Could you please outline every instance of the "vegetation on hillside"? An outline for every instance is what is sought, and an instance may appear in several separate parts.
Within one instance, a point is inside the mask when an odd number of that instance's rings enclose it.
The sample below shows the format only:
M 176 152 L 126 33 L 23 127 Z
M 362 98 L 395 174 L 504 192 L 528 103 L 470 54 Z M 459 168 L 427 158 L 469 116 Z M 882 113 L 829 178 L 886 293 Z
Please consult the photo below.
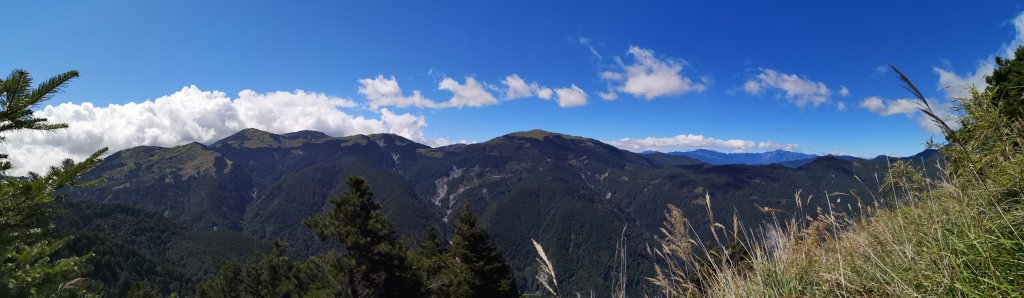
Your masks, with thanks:
M 436 227 L 427 227 L 428 239 L 414 249 L 399 240 L 364 179 L 351 176 L 347 182 L 348 190 L 346 194 L 330 198 L 328 209 L 308 219 L 306 223 L 321 240 L 334 241 L 343 245 L 346 252 L 328 251 L 299 262 L 291 261 L 286 255 L 285 244 L 276 241 L 274 252 L 243 265 L 228 262 L 215 277 L 199 286 L 198 297 L 413 297 L 518 297 L 519 293 L 508 265 L 485 231 L 479 228 L 468 206 L 462 208 L 449 245 L 445 245 Z
M 1024 117 L 1007 114 L 1005 103 L 1016 99 L 1001 98 L 997 87 L 981 92 L 972 89 L 970 97 L 957 100 L 963 129 L 955 131 L 933 112 L 921 94 L 902 73 L 893 68 L 905 83 L 905 87 L 918 97 L 922 111 L 944 129 L 948 144 L 937 145 L 945 155 L 946 162 L 929 166 L 939 168 L 942 177 L 930 178 L 920 169 L 901 161 L 891 164 L 882 187 L 883 197 L 856 216 L 833 209 L 834 202 L 861 199 L 856 192 L 832 193 L 822 198 L 797 194 L 793 199 L 798 208 L 813 200 L 828 200 L 828 209 L 816 209 L 817 217 L 778 217 L 771 225 L 745 226 L 738 222 L 710 225 L 714 239 L 705 243 L 692 235 L 694 228 L 676 207 L 670 205 L 662 232 L 652 253 L 658 259 L 649 294 L 673 297 L 706 296 L 718 297 L 843 296 L 873 297 L 950 296 L 992 297 L 1021 295 L 1024 291 L 1024 230 L 1024 205 L 1021 198 L 1024 193 Z M 1018 88 L 1024 81 L 1019 80 L 1009 84 Z

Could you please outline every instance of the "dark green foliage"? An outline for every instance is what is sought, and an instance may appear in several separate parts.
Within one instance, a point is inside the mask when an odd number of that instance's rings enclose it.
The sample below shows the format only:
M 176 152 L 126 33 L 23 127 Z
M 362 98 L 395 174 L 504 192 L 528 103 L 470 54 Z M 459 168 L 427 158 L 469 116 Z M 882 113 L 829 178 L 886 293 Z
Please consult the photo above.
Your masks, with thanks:
M 242 287 L 244 283 L 243 274 L 243 270 L 237 262 L 229 261 L 224 264 L 216 276 L 200 285 L 197 291 L 197 297 L 240 297 L 242 294 Z
M 57 234 L 75 236 L 57 255 L 62 256 L 74 256 L 92 252 L 93 256 L 87 259 L 83 265 L 82 277 L 104 284 L 101 295 L 111 297 L 124 297 L 138 284 L 146 284 L 164 295 L 175 293 L 188 296 L 193 293 L 195 284 L 215 274 L 223 262 L 230 260 L 243 261 L 249 257 L 269 250 L 269 246 L 230 231 L 191 231 L 180 226 L 156 213 L 115 204 L 101 204 L 89 202 L 67 202 L 58 205 L 55 220 Z
M 447 250 L 443 236 L 439 228 L 435 225 L 430 224 L 425 227 L 425 239 L 417 244 L 419 250 L 409 255 L 419 274 L 420 278 L 424 283 L 425 290 L 430 296 L 439 297 L 443 297 L 450 296 L 453 280 L 452 274 L 449 270 L 450 266 L 450 260 L 449 255 L 445 254 Z
M 296 278 L 297 266 L 285 256 L 286 248 L 282 242 L 274 242 L 275 247 L 272 253 L 254 260 L 244 267 L 241 267 L 234 262 L 230 262 L 224 265 L 221 270 L 212 280 L 205 283 L 200 287 L 197 293 L 198 297 L 288 297 L 304 292 L 300 290 L 301 285 Z
M 398 241 L 375 201 L 364 179 L 352 177 L 348 181 L 349 193 L 330 198 L 332 208 L 307 220 L 308 225 L 320 238 L 335 240 L 346 246 L 347 253 L 343 255 L 327 252 L 301 262 L 291 262 L 286 256 L 283 242 L 275 242 L 275 253 L 251 260 L 245 267 L 233 262 L 226 263 L 215 277 L 203 283 L 198 290 L 199 297 L 299 297 L 314 296 L 347 297 L 411 297 L 424 295 L 438 297 L 518 297 L 519 293 L 510 267 L 490 240 L 486 232 L 478 227 L 475 218 L 466 206 L 459 212 L 451 247 L 445 247 L 441 232 L 436 226 L 428 225 L 425 232 L 427 238 L 417 244 L 418 250 L 410 251 Z
M 299 262 L 291 261 L 287 256 L 283 243 L 275 242 L 275 249 L 273 253 L 252 259 L 243 266 L 233 261 L 225 263 L 217 275 L 201 284 L 197 290 L 197 296 L 218 298 L 223 297 L 352 297 L 348 283 L 351 265 L 341 257 L 332 253 L 325 253 Z
M 1024 47 L 1018 47 L 1015 52 L 1014 57 L 1008 58 L 996 57 L 995 60 L 997 66 L 990 76 L 984 77 L 988 86 L 985 90 L 992 93 L 992 101 L 995 105 L 1002 116 L 1007 118 L 1008 124 L 1024 118 Z M 959 88 L 962 86 L 949 86 L 953 88 Z
M 164 296 L 159 288 L 151 283 L 147 282 L 136 282 L 131 285 L 130 289 L 126 295 L 122 295 L 121 297 L 138 298 L 145 298 L 160 297 Z
M 44 174 L 31 173 L 26 177 L 8 177 L 5 173 L 13 167 L 5 154 L 0 154 L 0 199 L 0 297 L 83 295 L 90 282 L 76 277 L 80 273 L 84 254 L 60 257 L 52 257 L 71 237 L 55 238 L 51 236 L 52 203 L 61 201 L 63 197 L 55 194 L 56 190 L 70 186 L 86 186 L 92 183 L 78 180 L 84 173 L 100 163 L 99 156 L 106 151 L 102 149 L 80 163 L 67 160 L 51 168 Z M 67 128 L 65 124 L 47 122 L 46 118 L 35 118 L 32 109 L 59 92 L 63 86 L 79 74 L 74 70 L 53 77 L 32 88 L 32 77 L 24 70 L 15 70 L 6 78 L 0 80 L 0 141 L 5 140 L 6 135 L 18 131 L 51 131 Z
M 453 284 L 453 289 L 451 297 L 519 297 L 519 292 L 510 267 L 491 240 L 486 231 L 479 227 L 476 218 L 469 209 L 469 204 L 464 204 L 458 215 L 458 220 L 454 226 L 454 235 L 451 239 L 451 246 L 448 253 L 451 257 L 450 264 L 454 267 L 449 270 L 455 272 L 456 280 Z
M 350 191 L 346 194 L 332 197 L 329 201 L 331 208 L 310 218 L 306 223 L 316 235 L 322 239 L 331 239 L 340 242 L 347 250 L 345 257 L 354 265 L 349 283 L 352 297 L 410 297 L 420 295 L 421 281 L 413 271 L 404 247 L 398 243 L 397 238 L 388 220 L 380 210 L 379 204 L 374 201 L 368 185 L 363 178 L 350 177 L 347 184 Z

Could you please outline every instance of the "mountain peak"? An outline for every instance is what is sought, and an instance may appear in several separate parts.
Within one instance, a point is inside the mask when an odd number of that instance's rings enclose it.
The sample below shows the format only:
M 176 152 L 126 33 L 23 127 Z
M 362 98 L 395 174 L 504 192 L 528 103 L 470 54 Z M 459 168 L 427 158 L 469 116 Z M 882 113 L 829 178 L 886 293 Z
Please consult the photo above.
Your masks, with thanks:
M 533 130 L 510 133 L 495 139 L 524 138 L 535 139 L 543 141 L 549 138 L 583 141 L 590 143 L 599 143 L 599 141 L 583 137 L 548 131 L 537 129 L 533 129 Z
M 318 131 L 306 130 L 297 131 L 280 135 L 288 139 L 297 140 L 315 140 L 322 139 L 331 137 L 326 134 Z
M 515 137 L 534 138 L 543 140 L 544 138 L 554 136 L 566 136 L 566 135 L 558 133 L 551 132 L 539 129 L 532 129 L 534 130 L 516 132 L 505 135 L 505 137 Z
M 380 133 L 378 134 L 374 134 L 366 135 L 367 138 L 377 143 L 382 146 L 405 146 L 411 144 L 415 144 L 416 147 L 428 147 L 428 146 L 420 144 L 411 140 L 400 135 L 395 134 L 391 133 Z
M 282 136 L 254 128 L 246 128 L 232 135 L 218 141 L 212 144 L 213 147 L 259 148 L 260 147 L 272 147 L 279 146 L 283 138 Z

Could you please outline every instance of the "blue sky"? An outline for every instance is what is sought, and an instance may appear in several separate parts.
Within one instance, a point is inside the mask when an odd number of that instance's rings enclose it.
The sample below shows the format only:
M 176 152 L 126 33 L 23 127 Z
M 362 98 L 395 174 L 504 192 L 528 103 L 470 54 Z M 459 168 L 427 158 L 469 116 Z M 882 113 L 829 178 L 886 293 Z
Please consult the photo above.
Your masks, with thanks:
M 1021 40 L 1014 21 L 1023 9 L 1010 1 L 975 2 L 811 1 L 622 1 L 600 2 L 538 1 L 450 1 L 363 1 L 342 3 L 310 1 L 72 1 L 62 2 L 22 1 L 6 4 L 7 43 L 0 55 L 0 69 L 27 69 L 39 78 L 76 68 L 83 75 L 51 103 L 72 103 L 65 108 L 99 109 L 171 96 L 191 85 L 204 92 L 221 91 L 232 102 L 246 89 L 259 95 L 300 90 L 329 97 L 346 117 L 370 119 L 405 116 L 404 120 L 331 131 L 336 134 L 383 130 L 407 134 L 424 142 L 481 141 L 510 132 L 538 128 L 610 141 L 631 138 L 616 144 L 631 149 L 675 150 L 699 143 L 725 151 L 758 151 L 786 148 L 812 153 L 838 152 L 864 156 L 881 154 L 908 155 L 921 150 L 932 133 L 919 123 L 919 115 L 897 107 L 898 99 L 907 96 L 892 73 L 878 69 L 889 62 L 900 67 L 936 102 L 945 103 L 954 91 L 941 89 L 952 82 L 971 82 L 971 76 L 984 71 L 983 63 Z M 110 139 L 111 147 L 207 140 L 223 135 L 221 131 L 205 134 L 192 131 L 176 138 Z M 510 86 L 502 82 L 512 74 L 538 86 L 521 99 L 506 99 Z M 398 83 L 403 93 L 373 96 L 362 80 L 375 80 L 371 83 Z M 83 127 L 92 125 L 74 115 L 54 110 L 50 116 Z M 269 129 L 322 128 L 333 114 L 316 124 L 282 124 Z M 183 118 L 156 119 L 165 122 L 198 117 L 207 122 L 217 122 L 201 112 L 185 111 Z M 137 131 L 165 129 L 129 120 L 118 122 Z M 393 104 L 413 98 L 413 89 L 434 104 Z M 468 92 L 461 104 L 447 103 L 457 93 L 454 88 Z M 551 100 L 540 99 L 534 90 L 552 89 Z M 599 93 L 615 91 L 616 100 L 603 100 Z M 446 77 L 452 79 L 449 90 L 438 89 Z M 262 118 L 253 116 L 241 124 L 251 126 Z M 861 105 L 868 97 L 878 97 L 874 105 Z M 577 90 L 587 95 L 585 105 L 578 98 Z M 288 110 L 288 103 L 267 109 Z M 274 114 L 300 118 L 302 113 Z M 560 107 L 559 97 L 573 107 Z M 942 79 L 939 70 L 952 71 Z M 465 80 L 471 77 L 479 91 Z

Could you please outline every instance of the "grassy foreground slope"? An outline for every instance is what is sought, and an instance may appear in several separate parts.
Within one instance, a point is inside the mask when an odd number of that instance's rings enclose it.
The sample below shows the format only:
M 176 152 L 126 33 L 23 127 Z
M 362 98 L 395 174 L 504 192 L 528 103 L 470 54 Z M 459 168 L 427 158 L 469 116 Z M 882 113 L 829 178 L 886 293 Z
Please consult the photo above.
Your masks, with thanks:
M 993 103 L 992 92 L 972 92 L 972 96 L 958 101 L 960 130 L 944 129 L 948 143 L 940 146 L 947 160 L 941 179 L 929 179 L 916 168 L 902 162 L 892 164 L 882 189 L 883 196 L 859 216 L 854 217 L 820 208 L 816 218 L 779 218 L 774 225 L 731 230 L 719 229 L 714 244 L 702 245 L 691 236 L 692 228 L 678 209 L 670 205 L 665 226 L 654 254 L 658 259 L 656 276 L 649 278 L 654 285 L 648 294 L 672 296 L 753 297 L 808 296 L 816 297 L 847 296 L 885 297 L 940 296 L 983 296 L 988 297 L 1021 296 L 1024 292 L 1024 214 L 1021 209 L 1024 183 L 1024 121 L 1004 117 Z M 799 207 L 803 201 L 827 199 L 831 202 L 851 195 L 837 192 L 828 198 L 804 198 L 798 194 L 794 199 Z M 928 104 L 922 104 L 922 110 L 932 116 Z M 940 118 L 934 117 L 940 127 L 948 127 Z M 917 90 L 903 78 L 912 92 Z

